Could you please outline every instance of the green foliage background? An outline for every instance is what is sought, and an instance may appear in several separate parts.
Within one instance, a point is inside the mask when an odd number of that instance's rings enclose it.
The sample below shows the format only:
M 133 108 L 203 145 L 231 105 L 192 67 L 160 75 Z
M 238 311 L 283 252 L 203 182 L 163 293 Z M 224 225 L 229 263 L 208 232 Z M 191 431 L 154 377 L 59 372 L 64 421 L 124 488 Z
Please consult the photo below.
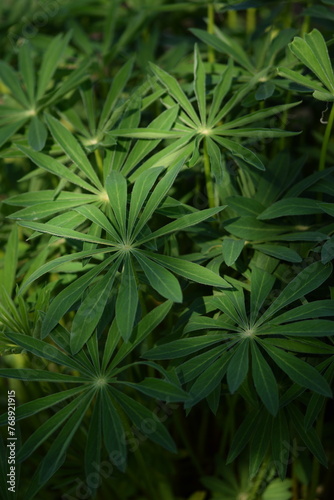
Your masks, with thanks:
M 332 129 L 334 117 L 334 76 L 331 62 L 334 1 L 233 1 L 220 2 L 152 0 L 6 1 L 0 5 L 0 177 L 1 181 L 0 326 L 2 434 L 0 483 L 2 499 L 79 499 L 92 498 L 184 500 L 329 499 L 334 487 L 331 469 L 334 460 L 332 413 L 334 291 L 331 262 L 334 256 L 334 179 Z M 7 390 L 16 390 L 17 482 L 16 493 L 7 491 Z

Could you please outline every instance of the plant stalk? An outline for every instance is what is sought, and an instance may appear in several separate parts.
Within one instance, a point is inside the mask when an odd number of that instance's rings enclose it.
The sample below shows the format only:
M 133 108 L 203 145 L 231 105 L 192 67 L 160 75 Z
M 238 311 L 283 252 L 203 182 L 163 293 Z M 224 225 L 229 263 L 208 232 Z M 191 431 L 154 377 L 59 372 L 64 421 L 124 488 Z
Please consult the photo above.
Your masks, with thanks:
M 207 13 L 208 17 L 208 21 L 207 30 L 209 34 L 214 34 L 214 6 L 213 2 L 209 2 L 208 5 Z M 212 64 L 216 63 L 215 62 L 215 52 L 213 48 L 213 47 L 208 46 L 208 62 Z
M 248 35 L 253 33 L 255 31 L 256 25 L 256 9 L 254 8 L 248 8 L 246 12 L 246 32 Z
M 206 183 L 206 188 L 208 200 L 208 204 L 209 208 L 214 208 L 215 206 L 215 200 L 213 184 L 211 175 L 210 164 L 210 160 L 207 149 L 207 144 L 205 139 L 204 138 L 203 150 L 203 154 L 205 179 Z
M 334 105 L 332 105 L 331 111 L 329 117 L 326 127 L 321 150 L 318 170 L 323 171 L 325 167 L 327 155 L 328 146 L 331 133 L 334 119 Z
M 311 480 L 311 481 L 307 497 L 307 500 L 316 500 L 316 490 L 319 482 L 320 464 L 318 460 L 314 456 L 313 458 Z M 326 408 L 326 404 L 325 402 L 322 409 L 318 420 L 316 426 L 316 430 L 320 440 L 322 435 L 323 429 L 324 417 Z
M 253 485 L 247 498 L 247 500 L 258 500 L 258 497 L 261 486 L 267 474 L 268 470 L 268 462 L 266 459 L 262 464 L 262 465 L 258 473 Z

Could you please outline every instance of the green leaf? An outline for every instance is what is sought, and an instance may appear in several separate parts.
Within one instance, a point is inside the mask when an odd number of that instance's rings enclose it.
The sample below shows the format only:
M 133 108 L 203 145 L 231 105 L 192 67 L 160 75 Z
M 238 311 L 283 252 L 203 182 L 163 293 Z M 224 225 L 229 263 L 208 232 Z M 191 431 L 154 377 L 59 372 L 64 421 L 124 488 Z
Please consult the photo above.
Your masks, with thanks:
M 232 266 L 236 261 L 240 255 L 244 247 L 244 240 L 238 240 L 230 238 L 224 238 L 222 244 L 222 251 L 224 259 L 225 262 L 227 266 Z
M 125 178 L 122 174 L 118 172 L 113 171 L 106 177 L 106 188 L 108 195 L 111 207 L 115 215 L 115 217 L 119 227 L 121 236 L 124 238 L 126 234 L 126 222 L 127 200 L 127 183 Z
M 0 147 L 7 142 L 7 140 L 11 138 L 28 120 L 27 118 L 20 120 L 5 126 L 0 127 Z
M 40 472 L 40 477 L 42 481 L 48 480 L 58 468 L 59 464 L 67 450 L 74 435 L 81 423 L 90 404 L 94 394 L 94 391 L 89 391 L 78 405 L 75 411 L 62 428 L 57 438 L 52 444 L 42 462 Z
M 310 89 L 314 89 L 321 93 L 322 92 L 324 91 L 324 87 L 321 85 L 315 80 L 313 80 L 307 76 L 305 76 L 296 71 L 292 70 L 288 68 L 278 67 L 277 69 L 278 75 L 279 75 Z
M 151 286 L 162 295 L 162 296 L 175 302 L 182 303 L 182 293 L 181 288 L 178 281 L 173 274 L 168 271 L 162 266 L 154 262 L 150 259 L 146 258 L 143 252 L 136 251 L 132 252 L 143 270 Z
M 215 362 L 217 358 L 221 356 L 223 352 L 235 344 L 237 342 L 230 342 L 222 346 L 214 347 L 207 351 L 198 355 L 192 357 L 186 361 L 180 364 L 177 369 L 177 373 L 182 383 L 187 383 L 193 380 L 201 374 L 206 369 Z M 209 394 L 207 397 L 211 396 Z M 215 390 L 217 390 L 217 386 Z
M 184 93 L 181 87 L 174 77 L 169 74 L 154 64 L 150 63 L 150 67 L 155 75 L 168 92 L 184 110 L 188 115 L 194 123 L 194 127 L 200 127 L 201 123 L 193 107 Z
M 247 375 L 248 371 L 249 361 L 249 339 L 244 340 L 240 341 L 238 346 L 234 350 L 232 358 L 228 366 L 227 371 L 227 382 L 229 390 L 232 394 L 238 389 L 244 380 Z
M 316 458 L 324 467 L 328 467 L 328 461 L 324 450 L 320 440 L 315 430 L 311 428 L 306 431 L 303 425 L 303 415 L 298 408 L 294 405 L 289 405 L 288 408 L 293 424 L 297 432 L 304 443 Z
M 259 85 L 259 86 L 255 94 L 255 99 L 259 101 L 261 101 L 270 98 L 274 93 L 276 88 L 274 83 L 270 81 L 268 81 Z
M 10 217 L 17 220 L 36 220 L 44 218 L 55 214 L 59 212 L 67 210 L 77 206 L 84 202 L 81 200 L 57 200 L 59 199 L 48 202 L 42 203 L 36 203 L 36 204 L 23 209 L 16 212 Z M 86 201 L 94 202 L 97 199 L 93 196 L 89 197 L 91 198 L 86 198 L 85 202 Z
M 101 394 L 98 392 L 91 417 L 86 441 L 84 461 L 85 463 L 85 473 L 87 478 L 91 474 L 96 473 L 97 470 L 99 470 L 101 460 L 102 438 L 102 413 Z M 98 483 L 95 487 L 94 483 L 93 489 L 98 488 Z
M 161 139 L 155 140 L 141 140 L 137 141 L 133 148 L 132 148 L 125 161 L 122 167 L 122 174 L 127 175 L 135 168 L 136 168 L 147 155 L 156 148 L 156 146 L 160 143 Z M 147 129 L 171 130 L 170 129 L 174 123 L 179 111 L 179 106 L 176 105 L 166 110 L 157 116 L 153 121 L 148 124 Z
M 262 252 L 267 255 L 274 257 L 280 260 L 284 260 L 290 262 L 300 262 L 303 260 L 298 253 L 294 250 L 284 246 L 279 245 L 263 244 L 253 244 L 252 246 L 253 248 Z
M 91 398 L 91 392 L 89 392 L 84 388 L 81 390 L 85 390 L 84 394 L 80 395 L 55 414 L 49 418 L 30 436 L 19 451 L 17 457 L 17 461 L 23 461 L 29 457 L 49 436 L 53 434 L 78 407 L 82 402 L 87 401 L 88 398 Z
M 73 261 L 73 260 L 82 259 L 93 256 L 94 255 L 108 253 L 114 249 L 99 249 L 97 250 L 91 250 L 80 252 L 75 253 L 63 256 L 55 259 L 43 265 L 33 272 L 31 274 L 25 282 L 21 285 L 20 294 L 34 281 L 45 274 L 51 271 L 57 267 L 65 263 Z
M 183 161 L 178 163 L 167 172 L 163 178 L 159 181 L 150 197 L 149 198 L 144 209 L 141 214 L 138 222 L 135 226 L 132 233 L 131 238 L 134 239 L 140 232 L 151 217 L 162 201 L 167 194 L 174 182 L 183 165 Z M 145 196 L 143 200 L 144 201 L 146 196 Z
M 321 250 L 321 262 L 324 264 L 330 263 L 329 262 L 334 259 L 334 236 L 333 236 L 327 241 L 326 241 Z
M 98 127 L 98 130 L 103 130 L 108 121 L 117 101 L 121 94 L 131 74 L 133 66 L 133 58 L 130 58 L 120 69 L 116 74 L 111 85 L 105 100 Z
M 9 89 L 14 99 L 21 104 L 24 108 L 29 109 L 30 105 L 26 95 L 22 89 L 19 83 L 19 78 L 17 74 L 10 65 L 3 61 L 0 61 L 0 78 L 3 82 Z
M 10 296 L 14 287 L 16 279 L 16 275 L 18 259 L 18 248 L 19 243 L 18 236 L 18 229 L 16 225 L 14 225 L 9 235 L 3 262 L 3 268 L 0 275 L 2 285 L 5 289 L 9 296 Z
M 6 336 L 11 340 L 33 354 L 43 359 L 44 358 L 52 362 L 60 365 L 64 365 L 69 367 L 80 372 L 83 370 L 82 365 L 55 347 L 50 344 L 38 339 L 30 337 L 26 335 L 15 333 L 6 333 Z M 86 370 L 86 375 L 89 374 Z
M 318 203 L 319 207 L 326 213 L 332 216 L 333 218 L 334 214 L 334 203 Z
M 37 166 L 49 172 L 67 180 L 77 186 L 81 187 L 87 191 L 92 192 L 96 194 L 100 194 L 100 191 L 89 184 L 82 179 L 68 168 L 58 161 L 49 156 L 42 153 L 35 152 L 25 147 L 20 145 L 16 145 L 16 148 L 23 152 L 26 156 L 32 160 Z
M 97 325 L 103 313 L 108 300 L 121 259 L 119 256 L 108 271 L 92 288 L 86 296 L 80 306 L 74 318 L 71 331 L 71 336 L 70 345 L 72 354 L 77 353 L 89 339 Z
M 334 335 L 334 322 L 329 320 L 311 319 L 283 325 L 274 325 L 266 324 L 261 327 L 256 331 L 260 335 L 280 335 L 308 337 L 319 337 L 330 336 Z
M 265 406 L 270 413 L 275 416 L 277 413 L 279 405 L 279 399 L 277 382 L 271 368 L 263 356 L 255 343 L 256 342 L 251 342 L 252 368 L 252 374 L 254 385 L 259 396 Z
M 87 382 L 87 377 L 82 377 L 57 373 L 45 370 L 33 369 L 23 369 L 9 368 L 7 369 L 0 369 L 0 377 L 31 381 L 43 381 L 56 382 L 63 383 L 61 382 L 74 383 L 83 383 Z
M 176 138 L 182 136 L 183 134 L 177 131 L 174 131 L 154 129 L 152 128 L 137 128 L 117 129 L 114 131 L 109 132 L 109 136 L 122 137 L 127 137 L 139 139 L 149 139 L 153 140 L 158 139 L 165 139 Z
M 87 70 L 91 63 L 91 59 L 89 57 L 86 59 L 81 61 L 78 68 L 70 72 L 69 76 L 64 79 L 61 84 L 56 90 L 46 96 L 44 100 L 41 103 L 44 108 L 53 104 L 60 101 L 63 96 L 64 96 L 72 90 L 76 88 L 89 76 Z
M 236 40 L 231 38 L 219 31 L 219 37 L 215 34 L 210 34 L 203 30 L 193 28 L 189 30 L 192 32 L 192 33 L 206 44 L 212 47 L 223 54 L 227 54 L 231 57 L 242 66 L 252 74 L 254 70 L 249 57 L 243 49 L 242 46 L 237 43 Z
M 23 404 L 19 405 L 16 410 L 16 419 L 17 421 L 40 412 L 41 411 L 50 407 L 58 404 L 69 398 L 82 392 L 86 390 L 86 386 L 82 385 L 82 386 L 63 391 L 36 399 Z M 8 421 L 8 413 L 3 413 L 0 418 L 0 425 L 7 425 Z
M 101 192 L 103 188 L 97 175 L 79 143 L 69 131 L 66 127 L 63 126 L 60 122 L 50 115 L 46 114 L 46 121 L 53 137 L 65 153 L 73 162 Z
M 98 237 L 62 227 L 55 226 L 49 223 L 42 223 L 28 222 L 20 221 L 19 224 L 20 226 L 27 227 L 36 231 L 53 235 L 63 238 L 75 239 L 80 241 L 87 242 L 102 244 L 106 246 L 115 246 L 115 244 L 109 240 L 103 239 Z
M 46 128 L 43 122 L 35 115 L 31 120 L 30 124 L 28 128 L 28 143 L 30 147 L 36 151 L 39 151 L 43 149 L 45 145 L 48 133 Z
M 104 391 L 102 394 L 102 416 L 103 440 L 108 453 L 109 458 L 114 465 L 123 472 L 125 471 L 126 467 L 127 453 L 125 435 L 123 428 L 122 422 L 108 392 Z
M 323 36 L 317 29 L 313 29 L 312 31 L 304 36 L 304 40 L 299 37 L 295 37 L 293 41 L 289 45 L 290 49 L 296 57 L 300 60 L 310 69 L 311 69 L 332 94 L 334 93 L 334 76 L 331 62 L 329 56 L 327 46 Z
M 157 346 L 150 350 L 144 353 L 143 357 L 147 359 L 161 360 L 166 359 L 173 359 L 183 357 L 220 342 L 224 339 L 219 335 L 205 335 L 203 336 L 180 339 Z
M 94 224 L 105 230 L 112 238 L 116 242 L 121 243 L 121 239 L 119 235 L 102 211 L 93 205 L 84 205 L 75 209 L 75 211 L 81 214 L 87 219 L 91 220 Z
M 230 284 L 227 282 L 217 274 L 202 266 L 185 260 L 167 256 L 155 254 L 148 251 L 141 251 L 141 254 L 143 254 L 179 275 L 189 280 L 211 286 L 215 286 L 221 288 L 231 288 Z
M 280 478 L 282 481 L 285 477 L 289 460 L 290 436 L 288 423 L 285 415 L 284 411 L 280 411 L 275 419 L 272 420 L 271 444 L 272 450 L 272 457 L 274 461 L 275 467 Z
M 269 207 L 260 214 L 257 218 L 260 220 L 266 220 L 286 216 L 302 215 L 313 214 L 321 213 L 323 211 L 319 208 L 317 200 L 315 200 L 304 198 L 285 198 L 278 201 Z
M 250 150 L 241 145 L 236 142 L 232 141 L 228 139 L 215 136 L 215 141 L 217 142 L 229 151 L 235 156 L 240 158 L 247 163 L 251 165 L 260 170 L 266 170 L 262 162 L 258 156 Z
M 250 478 L 254 478 L 258 471 L 265 458 L 266 454 L 269 444 L 269 439 L 271 432 L 271 419 L 267 412 L 261 412 L 256 424 L 253 429 L 251 439 L 250 446 L 249 461 L 250 459 L 249 468 L 249 474 Z
M 205 72 L 204 65 L 201 59 L 197 43 L 195 44 L 194 53 L 194 88 L 200 114 L 202 124 L 206 124 L 206 83 L 205 81 L 206 77 Z
M 124 341 L 128 341 L 132 333 L 133 327 L 135 320 L 138 304 L 138 293 L 134 270 L 131 258 L 127 253 L 124 260 L 124 266 L 122 274 L 121 282 L 116 301 L 115 309 L 117 326 Z
M 146 377 L 143 381 L 138 383 L 122 382 L 122 384 L 132 387 L 137 390 L 153 398 L 168 402 L 182 402 L 188 400 L 188 394 L 182 389 L 177 385 L 165 380 L 150 377 Z
M 228 464 L 234 461 L 237 456 L 238 456 L 248 443 L 250 441 L 253 431 L 256 426 L 259 416 L 259 410 L 254 411 L 250 411 L 245 418 L 240 426 L 235 433 L 232 442 L 228 455 L 226 462 Z
M 324 265 L 319 262 L 315 262 L 301 271 L 284 289 L 265 312 L 257 323 L 259 325 L 274 315 L 279 310 L 302 297 L 317 288 L 331 275 L 332 267 L 330 264 Z
M 284 349 L 288 351 L 305 354 L 334 354 L 334 347 L 315 338 L 309 337 L 303 338 L 299 340 L 292 338 L 278 338 L 276 337 L 270 338 L 266 337 L 266 342 L 270 344 Z
M 42 324 L 42 338 L 46 337 L 54 327 L 55 327 L 62 317 L 81 296 L 86 289 L 95 277 L 103 271 L 118 255 L 114 255 L 107 259 L 77 279 L 58 294 L 51 303 L 48 309 Z
M 233 120 L 227 122 L 214 129 L 214 132 L 229 130 L 242 127 L 246 125 L 252 124 L 260 121 L 260 122 L 266 118 L 277 115 L 294 107 L 300 104 L 302 102 L 300 101 L 292 103 L 280 105 L 259 110 L 252 113 Z
M 212 104 L 210 108 L 208 122 L 208 126 L 210 127 L 216 124 L 216 118 L 219 113 L 221 109 L 221 105 L 223 101 L 230 89 L 232 82 L 233 75 L 234 71 L 233 63 L 233 59 L 229 58 L 227 66 L 225 70 L 221 75 L 217 84 L 213 92 L 213 97 Z
M 271 291 L 275 281 L 275 277 L 262 269 L 257 267 L 253 267 L 251 277 L 251 284 L 250 307 L 250 321 L 252 326 L 265 300 L 268 296 Z
M 138 216 L 149 193 L 156 180 L 160 173 L 164 170 L 163 167 L 153 167 L 141 173 L 136 180 L 131 194 L 131 198 L 130 205 L 128 223 L 128 236 L 130 236 L 133 230 L 133 227 Z
M 222 353 L 224 354 L 215 361 L 197 378 L 195 382 L 192 386 L 190 390 L 190 396 L 192 398 L 185 403 L 185 408 L 190 408 L 209 395 L 221 382 L 227 370 L 231 357 L 231 353 Z
M 151 440 L 173 453 L 176 453 L 176 446 L 170 435 L 157 416 L 147 408 L 120 391 L 112 389 L 111 391 L 126 413 L 135 426 L 145 435 Z M 146 426 L 142 424 L 146 422 Z
M 315 392 L 323 395 L 327 397 L 332 397 L 332 392 L 327 382 L 314 367 L 310 365 L 293 355 L 269 344 L 264 339 L 261 344 L 273 360 L 294 382 Z
M 218 185 L 222 182 L 223 178 L 223 166 L 222 157 L 220 149 L 216 143 L 215 143 L 209 136 L 205 138 L 207 149 L 208 154 L 210 159 L 210 168 L 213 175 Z
M 111 324 L 107 335 L 107 339 L 105 345 L 103 353 L 102 364 L 102 371 L 105 371 L 109 362 L 113 355 L 121 339 L 121 334 L 119 330 L 115 319 Z
M 172 222 L 155 231 L 149 235 L 139 240 L 137 244 L 140 245 L 147 242 L 151 240 L 165 235 L 170 233 L 182 230 L 197 224 L 215 215 L 221 211 L 226 207 L 224 206 L 220 207 L 206 209 L 182 216 L 175 221 Z
M 33 54 L 32 47 L 30 43 L 26 41 L 20 48 L 18 56 L 19 60 L 19 69 L 23 79 L 27 92 L 31 106 L 34 107 L 35 101 L 35 70 L 33 60 Z
M 44 95 L 51 80 L 57 68 L 58 64 L 63 56 L 70 39 L 72 33 L 68 33 L 68 34 L 64 36 L 60 34 L 53 38 L 44 54 L 41 66 L 38 75 L 38 80 L 36 98 L 37 100 L 41 99 Z
M 279 324 L 287 322 L 300 320 L 304 319 L 325 317 L 328 316 L 334 316 L 334 300 L 327 299 L 329 300 L 323 300 L 313 301 L 292 309 L 276 317 L 271 319 L 271 324 Z

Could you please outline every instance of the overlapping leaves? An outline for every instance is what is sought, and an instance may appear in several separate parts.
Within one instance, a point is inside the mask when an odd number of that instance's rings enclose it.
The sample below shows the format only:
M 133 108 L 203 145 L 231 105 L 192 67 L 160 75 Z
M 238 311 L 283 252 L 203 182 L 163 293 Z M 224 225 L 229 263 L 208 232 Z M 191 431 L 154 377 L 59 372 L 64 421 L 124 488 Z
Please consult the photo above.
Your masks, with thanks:
M 163 255 L 144 249 L 160 238 L 202 222 L 220 212 L 225 207 L 220 207 L 189 213 L 153 232 L 147 224 L 166 196 L 181 168 L 182 162 L 171 169 L 157 182 L 164 169 L 160 167 L 150 169 L 141 173 L 134 184 L 128 205 L 128 188 L 126 178 L 119 172 L 111 171 L 105 182 L 104 212 L 94 204 L 77 206 L 72 213 L 62 216 L 61 225 L 54 219 L 46 223 L 20 221 L 21 225 L 39 232 L 92 245 L 92 248 L 61 257 L 43 266 L 32 275 L 25 285 L 61 264 L 101 254 L 106 256 L 104 260 L 84 274 L 60 293 L 53 301 L 45 317 L 43 324 L 43 336 L 47 335 L 74 303 L 80 299 L 91 284 L 77 312 L 72 326 L 71 339 L 72 352 L 77 352 L 91 336 L 102 315 L 111 293 L 116 275 L 121 271 L 121 282 L 116 301 L 116 319 L 123 337 L 129 339 L 135 321 L 138 304 L 138 282 L 142 279 L 135 269 L 140 269 L 148 283 L 162 296 L 176 302 L 182 301 L 182 292 L 178 281 L 173 273 L 196 282 L 219 287 L 229 287 L 228 283 L 215 273 L 194 263 Z M 74 162 L 82 169 L 95 185 L 99 187 L 99 179 L 73 137 L 64 147 Z M 98 228 L 98 233 L 86 232 L 66 227 L 66 222 L 73 223 L 73 216 L 77 225 L 88 219 L 94 228 Z M 62 141 L 63 128 L 55 121 L 53 125 L 53 132 L 58 140 Z M 16 215 L 20 220 L 25 209 Z M 30 212 L 30 218 L 34 210 L 34 205 Z M 49 203 L 50 211 L 53 203 Z M 155 188 L 150 192 L 157 181 Z
M 161 322 L 171 308 L 172 302 L 166 301 L 148 314 L 137 325 L 131 342 L 122 343 L 120 333 L 115 321 L 111 324 L 102 355 L 99 351 L 99 345 L 96 334 L 88 341 L 86 349 L 75 355 L 71 355 L 69 331 L 59 325 L 52 333 L 51 337 L 54 345 L 24 334 L 8 333 L 8 338 L 22 348 L 35 356 L 45 359 L 59 366 L 59 372 L 29 368 L 15 369 L 0 369 L 0 376 L 29 381 L 47 381 L 59 388 L 57 392 L 23 404 L 18 407 L 16 417 L 18 421 L 57 405 L 63 406 L 40 426 L 27 440 L 20 449 L 17 458 L 19 462 L 25 460 L 58 431 L 57 435 L 37 469 L 25 498 L 32 498 L 64 461 L 66 453 L 77 430 L 83 424 L 86 413 L 90 412 L 90 420 L 85 449 L 85 465 L 87 474 L 94 470 L 94 466 L 98 466 L 101 460 L 101 445 L 103 444 L 111 462 L 121 470 L 125 470 L 127 458 L 126 438 L 129 426 L 124 428 L 124 418 L 150 439 L 172 452 L 176 451 L 175 445 L 167 430 L 158 419 L 154 419 L 154 428 L 150 429 L 142 425 L 143 419 L 152 419 L 152 414 L 148 407 L 126 393 L 135 390 L 147 396 L 170 402 L 185 401 L 188 396 L 181 388 L 174 376 L 172 380 L 163 369 L 156 365 L 152 364 L 161 374 L 162 378 L 147 378 L 140 382 L 128 382 L 125 376 L 138 362 L 125 365 L 124 360 Z M 0 416 L 0 425 L 7 425 L 7 414 Z M 62 384 L 70 384 L 71 388 L 64 389 Z
M 285 311 L 286 306 L 294 303 L 322 284 L 331 274 L 331 266 L 315 262 L 303 270 L 286 286 L 267 308 L 263 308 L 264 303 L 272 290 L 275 280 L 273 276 L 258 268 L 254 268 L 251 277 L 251 289 L 249 310 L 247 313 L 243 289 L 239 286 L 233 291 L 227 291 L 214 297 L 212 304 L 222 312 L 213 318 L 194 314 L 184 329 L 185 334 L 195 331 L 206 330 L 206 334 L 199 336 L 189 336 L 155 347 L 145 355 L 149 359 L 164 359 L 183 358 L 204 349 L 203 353 L 192 356 L 178 366 L 178 374 L 186 382 L 196 379 L 191 388 L 193 399 L 190 405 L 211 394 L 220 384 L 226 374 L 228 388 L 233 393 L 240 387 L 250 370 L 255 388 L 261 400 L 271 414 L 275 415 L 279 407 L 279 395 L 277 381 L 273 369 L 274 364 L 295 383 L 319 394 L 330 396 L 331 390 L 327 382 L 316 368 L 302 359 L 309 353 L 322 355 L 333 353 L 333 347 L 319 338 L 325 338 L 334 334 L 332 319 L 321 319 L 334 315 L 333 300 L 323 300 L 306 303 Z

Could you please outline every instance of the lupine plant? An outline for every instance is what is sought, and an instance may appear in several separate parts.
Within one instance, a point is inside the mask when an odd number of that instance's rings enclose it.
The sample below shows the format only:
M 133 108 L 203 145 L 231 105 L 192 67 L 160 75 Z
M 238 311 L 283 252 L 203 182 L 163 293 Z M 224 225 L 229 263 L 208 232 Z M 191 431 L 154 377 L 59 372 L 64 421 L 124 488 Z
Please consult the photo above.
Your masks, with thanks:
M 23 0 L 1 4 L 0 119 L 1 238 L 0 269 L 0 386 L 1 390 L 0 495 L 6 500 L 112 498 L 119 500 L 318 500 L 330 498 L 334 485 L 330 469 L 334 458 L 331 396 L 334 373 L 334 292 L 331 261 L 334 257 L 334 147 L 331 139 L 334 116 L 334 74 L 331 60 L 334 1 L 217 1 L 121 0 L 30 2 Z M 7 444 L 14 425 L 16 458 Z M 15 422 L 7 394 L 15 395 Z

